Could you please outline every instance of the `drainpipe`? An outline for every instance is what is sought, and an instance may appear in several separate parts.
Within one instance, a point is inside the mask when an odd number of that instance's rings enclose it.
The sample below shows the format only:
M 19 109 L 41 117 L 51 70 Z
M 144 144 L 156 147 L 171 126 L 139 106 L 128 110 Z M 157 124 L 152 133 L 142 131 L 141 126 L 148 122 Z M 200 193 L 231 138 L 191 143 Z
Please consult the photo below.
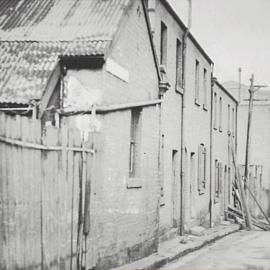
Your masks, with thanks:
M 213 176 L 213 171 L 212 173 L 213 167 L 213 102 L 214 88 L 214 84 L 217 78 L 213 77 L 214 70 L 214 66 L 212 63 L 211 80 L 211 95 L 210 122 L 210 185 L 209 190 L 210 188 L 209 195 L 209 207 L 210 219 L 209 224 L 210 222 L 210 228 L 212 228 L 213 220 L 213 182 L 212 184 Z
M 182 77 L 183 85 L 182 105 L 181 122 L 181 161 L 180 190 L 180 216 L 179 233 L 181 236 L 184 235 L 184 221 L 185 223 L 184 216 L 185 218 L 184 211 L 184 189 L 183 191 L 184 185 L 185 176 L 184 167 L 185 145 L 185 122 L 186 100 L 186 84 L 187 74 L 186 70 L 187 60 L 186 54 L 187 42 L 188 34 L 189 36 L 192 20 L 191 22 L 192 16 L 192 0 L 188 0 L 189 4 L 188 17 L 188 26 L 185 31 L 183 38 L 183 74 L 182 72 L 183 79 Z
M 159 91 L 159 97 L 162 101 L 159 105 L 159 142 L 158 163 L 158 168 L 159 180 L 160 194 L 158 202 L 158 221 L 160 220 L 160 210 L 161 190 L 162 184 L 164 183 L 163 176 L 164 178 L 163 169 L 164 163 L 162 148 L 163 136 L 164 132 L 163 127 L 163 105 L 164 97 L 165 93 L 169 90 L 170 86 L 167 76 L 165 66 L 161 65 L 160 64 L 159 70 L 160 74 Z M 159 242 L 159 228 L 160 222 L 158 222 L 158 225 L 157 232 L 158 236 L 157 238 Z

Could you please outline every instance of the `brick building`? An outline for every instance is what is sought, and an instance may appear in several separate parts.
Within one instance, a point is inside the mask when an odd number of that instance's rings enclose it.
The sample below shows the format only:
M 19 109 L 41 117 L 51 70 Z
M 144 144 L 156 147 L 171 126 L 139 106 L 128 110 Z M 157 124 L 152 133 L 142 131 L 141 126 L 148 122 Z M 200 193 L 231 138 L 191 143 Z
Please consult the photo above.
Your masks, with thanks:
M 234 167 L 232 161 L 231 147 L 235 148 L 237 144 L 237 119 L 238 101 L 213 77 L 212 105 L 213 103 L 212 112 L 212 156 L 211 160 L 212 176 L 212 190 L 211 194 L 212 202 L 212 223 L 218 223 L 223 219 L 225 215 L 224 211 L 228 205 L 233 205 L 232 189 L 232 185 L 234 178 Z
M 167 83 L 161 80 L 157 61 L 151 36 L 151 31 L 144 3 L 140 0 L 100 1 L 73 1 L 60 0 L 56 1 L 24 1 L 16 2 L 4 1 L 1 16 L 5 16 L 0 25 L 1 31 L 0 50 L 1 56 L 0 85 L 1 107 L 14 113 L 19 106 L 21 112 L 28 113 L 34 117 L 40 117 L 44 126 L 67 124 L 85 131 L 98 130 L 98 141 L 94 172 L 91 182 L 90 217 L 91 229 L 86 239 L 87 245 L 85 264 L 89 268 L 106 269 L 140 258 L 156 251 L 158 246 L 159 219 L 160 169 L 159 148 L 160 142 L 161 94 L 166 91 Z M 14 20 L 14 14 L 21 13 L 22 21 Z M 48 266 L 53 262 L 44 260 L 43 264 Z
M 200 224 L 209 226 L 210 174 L 210 130 L 211 108 L 211 75 L 212 61 L 196 40 L 193 35 L 189 33 L 185 42 L 184 37 L 187 28 L 166 0 L 149 0 L 148 5 L 148 11 L 155 45 L 160 64 L 165 66 L 167 77 L 171 86 L 169 91 L 165 94 L 162 109 L 163 114 L 162 123 L 162 138 L 164 146 L 162 183 L 163 183 L 163 203 L 160 207 L 160 218 L 161 226 L 168 230 L 179 225 L 189 227 Z M 186 43 L 186 62 L 183 58 L 184 43 Z M 185 91 L 185 100 L 183 103 L 183 95 Z M 180 159 L 183 154 L 183 163 Z

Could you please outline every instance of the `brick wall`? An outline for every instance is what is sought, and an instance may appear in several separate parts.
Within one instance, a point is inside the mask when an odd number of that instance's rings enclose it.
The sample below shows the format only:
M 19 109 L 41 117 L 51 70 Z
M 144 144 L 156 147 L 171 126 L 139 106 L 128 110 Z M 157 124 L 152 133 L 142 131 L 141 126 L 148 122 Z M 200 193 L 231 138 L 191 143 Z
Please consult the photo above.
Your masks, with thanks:
M 114 264 L 120 264 L 140 258 L 155 251 L 157 247 L 156 238 L 158 227 L 158 216 L 157 207 L 159 196 L 158 169 L 158 115 L 156 107 L 148 107 L 143 109 L 142 114 L 142 140 L 140 161 L 141 165 L 140 176 L 135 180 L 129 177 L 129 154 L 130 132 L 130 120 L 131 116 L 130 111 L 112 113 L 104 116 L 102 132 L 105 136 L 102 145 L 102 168 L 103 173 L 96 179 L 95 188 L 95 197 L 93 221 L 95 225 L 96 238 L 95 245 L 100 268 L 103 269 Z M 136 188 L 127 188 L 128 184 L 132 184 L 132 181 L 137 181 Z M 111 257 L 105 260 L 104 257 Z
M 209 204 L 210 162 L 210 108 L 211 86 L 211 65 L 195 44 L 189 38 L 187 46 L 187 51 L 186 106 L 184 120 L 184 140 L 186 151 L 184 158 L 184 185 L 182 193 L 184 197 L 184 217 L 186 225 L 191 225 L 192 222 L 197 224 L 204 223 L 209 217 L 209 212 L 208 208 Z M 181 26 L 163 4 L 161 0 L 157 1 L 150 1 L 151 9 L 151 22 L 155 24 L 152 28 L 154 31 L 154 41 L 158 57 L 160 57 L 161 21 L 167 26 L 167 64 L 166 66 L 167 74 L 171 87 L 164 97 L 162 127 L 164 138 L 166 156 L 164 158 L 164 185 L 165 198 L 164 215 L 161 207 L 161 222 L 167 227 L 171 227 L 174 208 L 172 204 L 172 189 L 173 185 L 172 168 L 172 151 L 174 148 L 181 153 L 181 111 L 182 101 L 181 88 L 179 92 L 175 91 L 176 79 L 176 38 L 182 41 L 183 35 L 183 30 Z M 204 195 L 199 195 L 197 189 L 197 180 L 198 148 L 200 144 L 204 144 L 207 149 L 207 181 Z M 200 87 L 200 95 L 202 95 L 203 81 L 203 69 L 207 70 L 206 80 L 207 110 L 203 108 L 202 96 L 200 106 L 194 104 L 195 82 L 195 63 L 197 59 L 200 63 L 200 79 L 199 83 Z M 179 174 L 176 198 L 177 210 L 176 208 L 178 223 L 180 212 L 180 189 L 179 185 L 180 181 L 180 167 Z M 193 157 L 195 165 L 191 173 L 191 163 L 190 156 L 194 153 Z M 166 207 L 166 195 L 168 199 Z M 155 13 L 155 18 L 152 14 Z
M 191 227 L 194 223 L 208 226 L 209 214 L 210 169 L 210 131 L 211 97 L 211 65 L 202 54 L 192 41 L 193 40 L 188 39 L 187 44 L 187 63 L 186 72 L 187 76 L 186 81 L 186 101 L 185 124 L 185 144 L 187 148 L 188 162 L 188 166 L 187 177 L 185 183 L 187 198 L 186 196 L 185 213 L 187 223 Z M 205 190 L 203 194 L 199 194 L 197 180 L 198 182 L 198 149 L 200 144 L 203 144 L 206 149 L 206 177 Z M 196 61 L 200 62 L 198 70 L 199 74 L 199 78 L 198 82 L 199 88 L 199 99 L 195 105 L 195 86 L 196 76 L 195 71 L 196 65 Z M 195 173 L 191 172 L 191 167 L 190 165 L 192 152 L 194 154 L 195 164 Z M 206 103 L 204 100 L 204 68 L 207 72 L 206 77 Z M 193 179 L 188 177 L 193 173 Z
M 162 125 L 161 130 L 164 137 L 164 145 L 162 161 L 162 172 L 161 179 L 163 183 L 163 190 L 164 196 L 162 205 L 160 208 L 160 223 L 161 233 L 174 227 L 178 226 L 180 218 L 180 172 L 181 150 L 181 128 L 182 94 L 176 90 L 176 39 L 182 40 L 183 31 L 182 30 L 159 1 L 157 1 L 155 8 L 155 24 L 154 41 L 157 55 L 160 62 L 160 46 L 161 20 L 167 27 L 167 62 L 166 69 L 169 82 L 171 86 L 164 96 L 164 101 L 162 105 Z M 173 161 L 173 150 L 175 155 L 175 161 Z M 173 166 L 175 166 L 175 175 L 174 177 Z
M 92 181 L 91 222 L 91 235 L 89 241 L 89 252 L 96 262 L 96 269 L 108 269 L 140 258 L 152 253 L 157 250 L 158 217 L 159 217 L 158 206 L 160 187 L 158 175 L 159 133 L 159 124 L 160 105 L 142 108 L 140 172 L 136 179 L 129 178 L 129 157 L 131 133 L 131 110 L 125 110 L 97 116 L 101 124 L 100 135 L 101 144 L 98 146 L 95 171 Z M 144 101 L 158 98 L 158 78 L 141 1 L 134 1 L 124 20 L 121 25 L 108 57 L 120 66 L 120 73 L 128 74 L 128 80 L 124 80 L 116 74 L 107 71 L 106 62 L 102 70 L 73 70 L 68 73 L 75 75 L 87 89 L 98 89 L 102 94 L 102 105 L 112 104 L 129 103 L 136 101 Z M 85 122 L 80 120 L 81 116 L 70 117 L 68 121 L 80 123 Z M 135 186 L 129 189 L 128 186 Z

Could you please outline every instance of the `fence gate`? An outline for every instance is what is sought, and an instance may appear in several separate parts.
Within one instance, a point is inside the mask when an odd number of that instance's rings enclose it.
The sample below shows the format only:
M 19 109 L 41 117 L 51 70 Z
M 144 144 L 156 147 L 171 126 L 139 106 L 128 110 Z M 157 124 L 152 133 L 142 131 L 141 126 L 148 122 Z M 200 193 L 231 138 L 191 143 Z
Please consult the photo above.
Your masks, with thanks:
M 64 126 L 59 129 L 54 127 L 49 127 L 42 133 L 40 121 L 19 116 L 13 117 L 0 112 L 0 259 L 0 269 L 80 269 L 84 267 L 91 268 L 95 263 L 91 232 L 91 181 L 94 169 L 96 133 L 88 133 L 83 139 L 81 131 Z

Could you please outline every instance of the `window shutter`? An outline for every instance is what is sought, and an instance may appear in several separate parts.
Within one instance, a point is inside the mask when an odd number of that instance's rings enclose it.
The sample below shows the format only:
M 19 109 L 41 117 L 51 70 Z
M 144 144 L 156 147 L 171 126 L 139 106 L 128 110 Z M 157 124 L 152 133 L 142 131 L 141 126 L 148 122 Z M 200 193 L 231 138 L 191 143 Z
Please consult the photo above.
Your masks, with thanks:
M 223 167 L 221 162 L 219 162 L 218 165 L 218 193 L 221 193 L 222 191 L 222 175 L 223 175 L 222 173 Z
M 203 187 L 206 188 L 206 178 L 207 162 L 207 150 L 205 146 L 203 149 L 203 158 L 204 162 L 203 177 Z
M 215 160 L 215 197 L 218 197 L 218 162 L 219 161 Z
M 198 152 L 198 172 L 197 170 L 198 174 L 198 189 L 200 193 L 202 189 L 202 183 L 201 179 L 202 177 L 201 173 L 202 161 L 202 152 L 201 145 L 199 145 Z

